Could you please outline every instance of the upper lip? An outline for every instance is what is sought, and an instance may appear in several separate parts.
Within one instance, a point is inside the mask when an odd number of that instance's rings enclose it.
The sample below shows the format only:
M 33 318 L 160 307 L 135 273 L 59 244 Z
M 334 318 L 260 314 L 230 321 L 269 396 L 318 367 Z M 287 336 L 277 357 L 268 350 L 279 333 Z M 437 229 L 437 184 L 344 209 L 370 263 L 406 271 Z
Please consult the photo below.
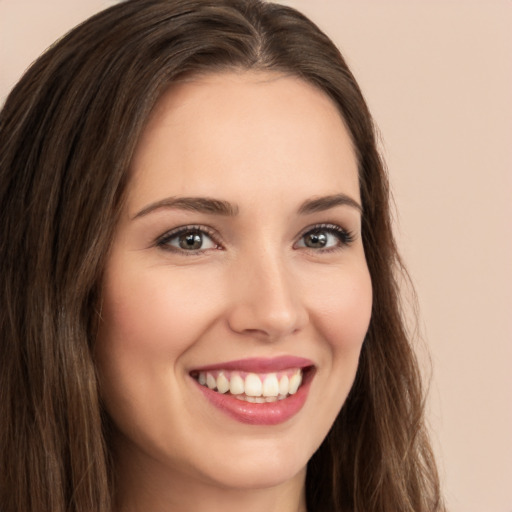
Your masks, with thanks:
M 311 360 L 296 356 L 287 355 L 271 358 L 250 358 L 235 360 L 212 364 L 194 368 L 194 372 L 202 371 L 225 370 L 235 371 L 237 370 L 245 372 L 262 373 L 276 372 L 292 368 L 305 368 L 315 365 Z

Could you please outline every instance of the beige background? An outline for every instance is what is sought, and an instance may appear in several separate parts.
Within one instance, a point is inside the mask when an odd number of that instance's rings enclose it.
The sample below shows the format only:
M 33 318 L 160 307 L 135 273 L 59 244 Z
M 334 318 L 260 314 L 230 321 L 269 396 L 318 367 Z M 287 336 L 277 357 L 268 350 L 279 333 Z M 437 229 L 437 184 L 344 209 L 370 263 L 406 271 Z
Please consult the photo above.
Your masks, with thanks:
M 420 329 L 429 346 L 434 364 L 429 416 L 439 457 L 447 502 L 452 512 L 512 512 L 512 255 L 512 0 L 447 0 L 443 1 L 397 0 L 287 0 L 313 18 L 339 44 L 362 87 L 382 133 L 383 150 L 389 166 L 398 212 L 397 230 L 400 244 L 417 289 L 421 310 Z M 113 2 L 97 0 L 0 0 L 0 103 L 25 68 L 51 42 L 82 19 Z

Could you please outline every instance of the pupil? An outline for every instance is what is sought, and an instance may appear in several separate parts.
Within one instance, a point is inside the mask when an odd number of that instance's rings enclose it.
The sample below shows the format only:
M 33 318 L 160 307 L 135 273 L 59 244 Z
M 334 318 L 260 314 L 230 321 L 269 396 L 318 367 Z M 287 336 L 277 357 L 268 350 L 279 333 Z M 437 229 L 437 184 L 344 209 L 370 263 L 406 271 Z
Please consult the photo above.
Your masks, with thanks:
M 198 233 L 188 233 L 180 237 L 179 242 L 180 248 L 187 250 L 196 250 L 201 248 L 202 244 L 202 236 Z
M 327 237 L 325 233 L 310 233 L 306 238 L 305 244 L 309 247 L 314 248 L 321 248 L 325 246 L 327 242 Z

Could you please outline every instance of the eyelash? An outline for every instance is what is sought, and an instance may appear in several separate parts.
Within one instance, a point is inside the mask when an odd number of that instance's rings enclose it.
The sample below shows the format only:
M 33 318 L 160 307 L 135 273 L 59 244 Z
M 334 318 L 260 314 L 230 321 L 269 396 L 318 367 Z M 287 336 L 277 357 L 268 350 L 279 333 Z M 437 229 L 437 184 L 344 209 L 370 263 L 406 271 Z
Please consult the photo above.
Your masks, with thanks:
M 318 233 L 327 233 L 335 236 L 339 240 L 339 245 L 335 245 L 334 247 L 320 248 L 317 249 L 305 247 L 307 249 L 313 252 L 329 253 L 342 249 L 351 245 L 355 239 L 355 234 L 352 232 L 338 225 L 329 223 L 324 223 L 311 226 L 305 229 L 300 236 L 299 241 L 309 234 Z
M 200 254 L 209 249 L 188 250 L 182 249 L 169 245 L 170 241 L 182 235 L 190 233 L 196 233 L 200 235 L 207 235 L 215 245 L 214 249 L 219 249 L 221 245 L 218 241 L 218 237 L 215 231 L 207 226 L 201 225 L 188 225 L 177 228 L 166 233 L 157 239 L 156 245 L 164 250 L 181 254 L 188 256 L 192 256 Z
M 187 256 L 192 256 L 201 254 L 208 250 L 221 248 L 216 232 L 207 226 L 201 225 L 188 225 L 177 228 L 166 233 L 157 239 L 155 245 L 164 250 L 181 254 Z M 326 233 L 335 236 L 340 243 L 332 247 L 320 248 L 313 248 L 305 246 L 300 246 L 309 251 L 316 253 L 328 253 L 343 249 L 343 248 L 351 245 L 355 239 L 354 233 L 335 224 L 320 224 L 311 226 L 305 229 L 300 235 L 299 240 L 303 240 L 308 235 L 316 233 Z M 171 246 L 168 242 L 180 236 L 188 233 L 192 234 L 207 235 L 212 241 L 215 247 L 205 249 L 189 250 Z

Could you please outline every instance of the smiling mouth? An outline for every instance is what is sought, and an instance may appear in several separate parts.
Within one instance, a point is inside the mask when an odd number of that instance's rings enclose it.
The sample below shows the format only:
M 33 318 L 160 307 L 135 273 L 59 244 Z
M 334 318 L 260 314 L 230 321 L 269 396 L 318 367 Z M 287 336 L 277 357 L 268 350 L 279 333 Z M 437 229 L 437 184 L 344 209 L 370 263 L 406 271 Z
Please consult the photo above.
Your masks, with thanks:
M 297 392 L 301 386 L 304 378 L 311 368 L 289 368 L 278 372 L 260 373 L 226 370 L 195 371 L 190 374 L 200 385 L 218 393 L 232 396 L 237 399 L 242 401 L 261 404 L 275 402 L 286 399 Z

